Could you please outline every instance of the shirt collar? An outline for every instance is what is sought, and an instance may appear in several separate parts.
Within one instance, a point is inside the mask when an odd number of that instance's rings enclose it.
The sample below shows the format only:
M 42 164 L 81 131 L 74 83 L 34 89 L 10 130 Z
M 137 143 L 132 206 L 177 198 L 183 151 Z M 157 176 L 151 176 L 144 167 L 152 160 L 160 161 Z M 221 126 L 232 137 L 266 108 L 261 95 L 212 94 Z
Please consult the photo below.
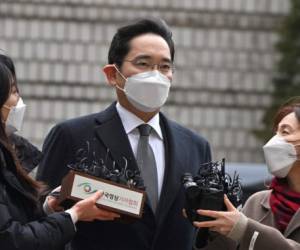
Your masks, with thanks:
M 118 102 L 117 101 L 116 108 L 121 120 L 126 133 L 126 135 L 130 133 L 140 125 L 146 123 L 138 117 L 137 116 L 126 109 Z M 161 140 L 163 140 L 162 131 L 159 122 L 159 113 L 158 113 L 148 121 L 147 124 L 151 126 L 154 130 Z

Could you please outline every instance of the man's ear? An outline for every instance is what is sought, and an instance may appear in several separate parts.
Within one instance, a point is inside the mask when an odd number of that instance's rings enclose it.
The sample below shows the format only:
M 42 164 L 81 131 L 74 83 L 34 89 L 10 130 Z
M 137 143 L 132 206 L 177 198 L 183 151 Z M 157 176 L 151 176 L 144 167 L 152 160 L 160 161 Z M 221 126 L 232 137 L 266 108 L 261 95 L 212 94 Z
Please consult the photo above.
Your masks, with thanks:
M 117 73 L 117 71 L 114 65 L 112 64 L 107 64 L 107 65 L 103 67 L 103 71 L 106 76 L 107 80 L 107 83 L 112 86 L 115 86 L 117 83 L 116 79 L 118 71 Z

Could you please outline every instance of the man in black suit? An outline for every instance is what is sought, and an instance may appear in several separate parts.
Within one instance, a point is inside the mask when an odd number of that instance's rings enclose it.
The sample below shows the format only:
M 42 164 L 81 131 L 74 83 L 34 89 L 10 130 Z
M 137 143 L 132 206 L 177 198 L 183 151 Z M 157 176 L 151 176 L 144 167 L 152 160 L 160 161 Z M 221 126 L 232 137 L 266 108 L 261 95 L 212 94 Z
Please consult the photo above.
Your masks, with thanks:
M 38 179 L 46 182 L 52 187 L 59 185 L 63 177 L 68 171 L 67 165 L 76 161 L 77 154 L 80 150 L 86 152 L 87 164 L 92 164 L 93 160 L 105 159 L 107 166 L 114 165 L 123 168 L 125 157 L 128 163 L 128 168 L 135 170 L 140 169 L 148 195 L 142 218 L 132 223 L 127 224 L 117 221 L 95 221 L 91 223 L 79 223 L 77 227 L 77 235 L 71 244 L 75 250 L 162 250 L 169 249 L 188 250 L 192 249 L 194 234 L 194 228 L 182 215 L 185 197 L 181 182 L 182 175 L 186 172 L 196 174 L 201 163 L 209 162 L 211 157 L 209 144 L 204 138 L 166 118 L 160 111 L 167 98 L 173 74 L 174 48 L 171 31 L 165 22 L 159 19 L 143 19 L 120 28 L 113 38 L 108 55 L 108 63 L 103 69 L 109 85 L 115 88 L 117 96 L 117 102 L 112 104 L 102 112 L 70 120 L 59 124 L 54 127 L 46 138 L 43 148 L 44 157 L 38 172 Z M 151 175 L 139 165 L 143 160 L 136 160 L 139 156 L 139 144 L 141 131 L 138 127 L 143 124 L 150 125 L 149 145 L 152 150 L 152 161 Z

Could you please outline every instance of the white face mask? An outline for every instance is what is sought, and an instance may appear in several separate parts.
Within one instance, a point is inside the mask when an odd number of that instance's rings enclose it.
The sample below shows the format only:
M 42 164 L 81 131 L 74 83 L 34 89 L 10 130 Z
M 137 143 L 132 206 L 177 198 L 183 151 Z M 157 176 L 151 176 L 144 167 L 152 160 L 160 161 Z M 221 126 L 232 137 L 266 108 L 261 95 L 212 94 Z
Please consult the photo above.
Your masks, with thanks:
M 274 135 L 263 147 L 263 149 L 265 158 L 268 168 L 269 172 L 275 176 L 281 178 L 283 178 L 287 176 L 294 163 L 296 162 L 298 158 L 296 150 L 294 145 L 290 143 L 289 143 L 282 137 L 278 135 Z
M 117 70 L 120 74 L 126 81 L 124 89 L 122 89 L 116 85 L 117 88 L 121 90 L 126 94 L 127 98 L 132 105 L 139 110 L 145 112 L 152 112 L 162 107 L 166 101 L 168 96 L 171 83 L 169 79 L 158 71 L 150 71 L 136 74 L 126 79 L 120 72 L 116 67 Z
M 17 105 L 15 107 L 11 107 L 7 118 L 5 124 L 6 122 L 6 131 L 8 134 L 13 133 L 17 131 L 20 131 L 23 123 L 24 114 L 26 109 L 26 105 L 23 102 L 22 98 L 19 98 Z

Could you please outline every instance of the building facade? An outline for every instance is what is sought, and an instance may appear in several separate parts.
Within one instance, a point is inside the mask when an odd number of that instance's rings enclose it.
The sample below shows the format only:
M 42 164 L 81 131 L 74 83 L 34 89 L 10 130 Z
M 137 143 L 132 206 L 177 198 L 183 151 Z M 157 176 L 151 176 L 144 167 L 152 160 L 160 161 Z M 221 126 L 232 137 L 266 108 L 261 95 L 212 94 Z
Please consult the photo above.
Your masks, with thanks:
M 169 117 L 205 136 L 212 145 L 214 159 L 225 157 L 230 162 L 263 162 L 261 143 L 253 134 L 253 130 L 261 128 L 261 121 L 264 111 L 269 104 L 272 87 L 271 80 L 274 70 L 275 55 L 274 45 L 278 38 L 276 29 L 289 8 L 289 2 L 280 0 L 151 0 L 144 1 L 133 0 L 2 0 L 0 4 L 0 48 L 12 57 L 16 65 L 19 85 L 23 99 L 28 106 L 22 134 L 40 147 L 48 131 L 55 123 L 70 118 L 102 110 L 115 99 L 114 92 L 106 83 L 101 69 L 107 62 L 108 47 L 113 35 L 118 27 L 134 19 L 147 16 L 162 17 L 171 26 L 176 46 L 175 64 L 176 69 L 169 99 L 163 110 Z

